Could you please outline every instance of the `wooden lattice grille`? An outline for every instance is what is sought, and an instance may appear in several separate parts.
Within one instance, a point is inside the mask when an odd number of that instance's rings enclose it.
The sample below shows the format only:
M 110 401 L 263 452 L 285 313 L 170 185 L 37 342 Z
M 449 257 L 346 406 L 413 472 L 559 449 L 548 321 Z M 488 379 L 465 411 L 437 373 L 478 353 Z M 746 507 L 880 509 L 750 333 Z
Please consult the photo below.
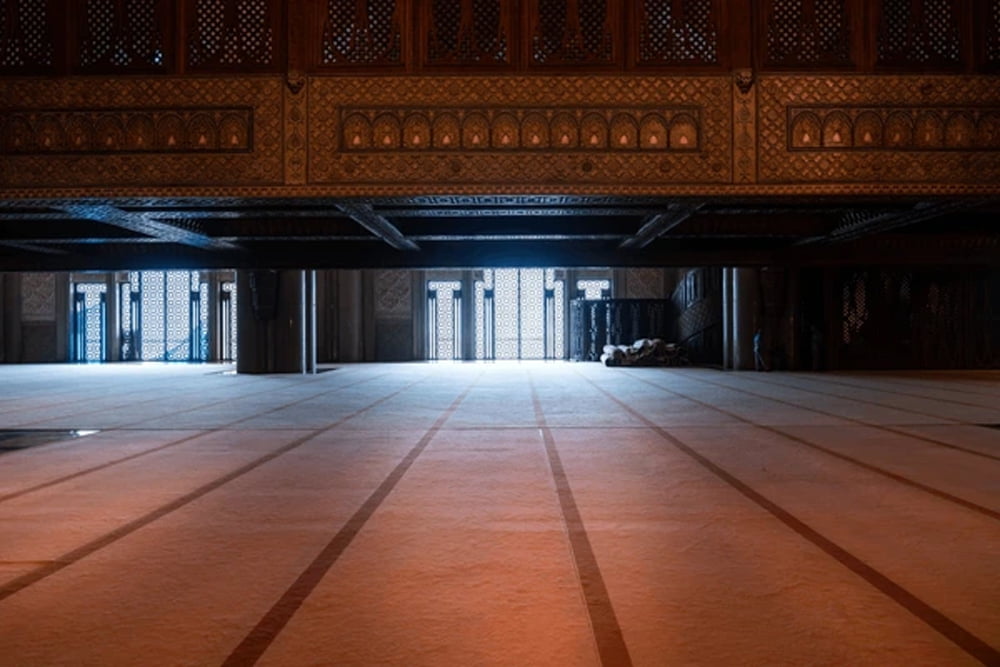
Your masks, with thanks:
M 791 67 L 825 65 L 842 66 L 851 65 L 851 38 L 849 8 L 845 0 L 769 0 L 765 14 L 766 28 L 764 36 L 765 64 L 769 66 Z
M 48 0 L 7 0 L 0 4 L 0 70 L 23 69 L 47 69 L 53 66 L 53 44 L 49 24 Z
M 276 60 L 275 7 L 267 0 L 194 0 L 193 7 L 189 6 L 189 15 L 195 20 L 189 29 L 188 52 L 188 66 L 192 69 L 205 69 L 213 67 L 238 68 L 242 71 L 269 68 Z
M 881 13 L 878 31 L 878 45 L 877 52 L 879 64 L 892 66 L 911 65 L 960 65 L 962 49 L 958 10 L 955 0 L 882 0 L 880 4 Z
M 986 33 L 985 44 L 985 58 L 986 64 L 994 68 L 1000 67 L 1000 0 L 991 0 L 987 9 L 985 19 L 985 29 Z
M 612 64 L 616 56 L 615 4 L 604 0 L 578 0 L 574 2 L 564 2 L 560 0 L 536 0 L 535 25 L 531 35 L 531 61 L 533 65 L 580 64 Z
M 321 64 L 326 66 L 399 65 L 403 63 L 402 3 L 391 0 L 327 0 L 322 42 Z
M 422 16 L 428 27 L 427 48 L 427 63 L 434 65 L 467 65 L 476 66 L 505 65 L 510 63 L 510 32 L 511 0 L 426 0 L 430 12 Z
M 169 29 L 173 4 L 162 0 L 86 0 L 83 22 L 83 35 L 78 56 L 79 68 L 84 71 L 110 70 L 115 71 L 164 71 L 168 64 L 168 52 L 172 39 Z
M 664 65 L 713 65 L 719 61 L 719 36 L 720 8 L 718 0 L 644 0 L 641 4 L 638 31 L 638 63 Z

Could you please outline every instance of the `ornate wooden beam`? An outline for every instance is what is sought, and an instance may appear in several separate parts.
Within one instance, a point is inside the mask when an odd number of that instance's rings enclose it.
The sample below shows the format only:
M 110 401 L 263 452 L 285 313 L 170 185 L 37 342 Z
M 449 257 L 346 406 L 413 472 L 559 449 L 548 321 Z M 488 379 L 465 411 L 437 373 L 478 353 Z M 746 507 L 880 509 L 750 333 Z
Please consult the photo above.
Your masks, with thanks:
M 947 214 L 982 206 L 985 202 L 972 202 L 959 200 L 940 202 L 923 202 L 903 211 L 883 212 L 872 212 L 861 209 L 852 211 L 844 215 L 841 224 L 826 235 L 801 239 L 796 245 L 808 245 L 818 243 L 839 243 L 856 240 L 865 237 L 883 233 L 937 218 Z
M 229 242 L 216 239 L 190 230 L 184 229 L 156 220 L 149 214 L 127 212 L 119 208 L 107 205 L 70 204 L 59 208 L 75 218 L 90 220 L 118 227 L 173 243 L 211 250 L 234 250 L 239 247 Z
M 652 216 L 645 221 L 635 235 L 626 239 L 619 245 L 619 249 L 639 249 L 643 248 L 653 241 L 676 227 L 688 219 L 704 206 L 704 202 L 693 205 L 672 205 L 667 212 Z
M 419 251 L 420 247 L 415 243 L 407 238 L 390 222 L 384 217 L 376 213 L 370 204 L 352 203 L 338 203 L 337 207 L 356 222 L 374 235 L 397 250 Z

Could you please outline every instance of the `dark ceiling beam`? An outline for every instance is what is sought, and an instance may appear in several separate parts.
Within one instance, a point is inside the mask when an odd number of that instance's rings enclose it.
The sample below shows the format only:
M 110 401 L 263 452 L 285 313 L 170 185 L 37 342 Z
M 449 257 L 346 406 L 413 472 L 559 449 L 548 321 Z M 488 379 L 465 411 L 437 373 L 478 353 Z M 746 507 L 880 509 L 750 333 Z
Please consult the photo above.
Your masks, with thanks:
M 131 213 L 110 205 L 93 205 L 75 204 L 62 207 L 63 211 L 75 218 L 89 220 L 117 227 L 173 243 L 209 250 L 237 250 L 236 246 L 231 243 L 219 240 L 194 231 L 180 228 L 151 218 L 149 214 Z
M 348 203 L 338 203 L 337 207 L 356 222 L 377 237 L 395 249 L 410 251 L 419 251 L 420 247 L 415 243 L 407 238 L 390 222 L 384 217 L 376 213 L 370 204 Z
M 0 246 L 7 247 L 18 250 L 43 254 L 64 256 L 70 254 L 63 250 L 36 245 L 30 242 L 0 241 Z
M 449 207 L 447 208 L 380 208 L 378 213 L 388 218 L 443 218 L 466 217 L 473 218 L 496 217 L 524 217 L 528 218 L 549 217 L 576 217 L 580 216 L 623 217 L 645 216 L 650 214 L 651 208 L 601 207 L 588 208 L 584 207 L 569 208 L 561 207 L 515 208 L 507 207 L 490 207 L 486 208 L 468 207 Z
M 860 239 L 928 221 L 948 214 L 979 207 L 987 202 L 971 202 L 958 200 L 941 202 L 921 202 L 908 209 L 888 212 L 882 211 L 874 212 L 863 209 L 853 210 L 844 215 L 839 225 L 827 234 L 802 239 L 795 244 L 799 246 L 817 244 L 841 243 Z
M 635 234 L 621 242 L 619 249 L 641 249 L 664 234 L 675 228 L 695 214 L 704 204 L 700 203 L 692 205 L 676 205 L 670 206 L 668 211 L 652 216 L 646 220 Z

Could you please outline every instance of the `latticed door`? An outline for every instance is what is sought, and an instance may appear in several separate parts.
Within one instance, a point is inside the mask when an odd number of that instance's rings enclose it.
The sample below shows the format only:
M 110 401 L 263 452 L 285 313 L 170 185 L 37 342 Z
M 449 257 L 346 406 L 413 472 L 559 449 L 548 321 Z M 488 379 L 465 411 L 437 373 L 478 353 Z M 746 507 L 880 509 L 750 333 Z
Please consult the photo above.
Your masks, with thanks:
M 454 360 L 462 358 L 462 296 L 461 281 L 428 281 L 427 304 L 428 360 Z
M 72 357 L 75 362 L 98 362 L 106 360 L 106 299 L 107 285 L 100 283 L 78 283 L 74 285 L 73 296 L 72 327 Z
M 564 282 L 554 269 L 483 269 L 483 279 L 475 283 L 476 341 L 476 359 L 559 359 L 565 356 L 564 328 L 565 316 Z

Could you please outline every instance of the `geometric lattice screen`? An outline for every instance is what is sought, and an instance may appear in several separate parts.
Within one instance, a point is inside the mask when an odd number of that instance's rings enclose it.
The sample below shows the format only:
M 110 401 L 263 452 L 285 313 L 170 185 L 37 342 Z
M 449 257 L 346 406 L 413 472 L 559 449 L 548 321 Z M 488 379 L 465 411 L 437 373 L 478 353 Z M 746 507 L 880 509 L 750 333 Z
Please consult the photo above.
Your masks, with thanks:
M 847 0 L 765 0 L 766 33 L 764 47 L 764 60 L 767 65 L 784 67 L 825 65 L 836 66 L 846 66 L 851 64 L 851 41 L 849 8 Z
M 189 29 L 188 48 L 188 64 L 191 69 L 203 69 L 211 66 L 224 67 L 238 67 L 243 71 L 270 67 L 275 62 L 275 9 L 269 0 L 194 0 L 195 17 Z
M 82 35 L 78 57 L 80 68 L 85 71 L 118 70 L 152 71 L 165 69 L 172 38 L 169 19 L 174 4 L 163 0 L 88 0 L 82 26 Z
M 564 329 L 565 325 L 565 282 L 556 277 L 556 269 L 483 269 L 483 279 L 475 283 L 474 305 L 475 311 L 476 359 L 560 359 L 565 357 Z
M 0 69 L 46 69 L 54 65 L 52 36 L 49 31 L 49 16 L 47 0 L 5 0 L 0 6 Z
M 686 64 L 709 65 L 717 63 L 719 59 L 719 0 L 642 0 L 639 21 L 638 48 L 638 63 L 645 64 L 682 65 Z
M 959 29 L 959 19 L 958 0 L 881 0 L 881 15 L 878 27 L 878 63 L 889 65 L 958 65 L 961 61 L 961 33 Z
M 429 27 L 427 50 L 427 60 L 430 65 L 474 65 L 479 66 L 508 64 L 510 54 L 508 28 L 512 0 L 429 0 L 431 15 L 425 19 Z

